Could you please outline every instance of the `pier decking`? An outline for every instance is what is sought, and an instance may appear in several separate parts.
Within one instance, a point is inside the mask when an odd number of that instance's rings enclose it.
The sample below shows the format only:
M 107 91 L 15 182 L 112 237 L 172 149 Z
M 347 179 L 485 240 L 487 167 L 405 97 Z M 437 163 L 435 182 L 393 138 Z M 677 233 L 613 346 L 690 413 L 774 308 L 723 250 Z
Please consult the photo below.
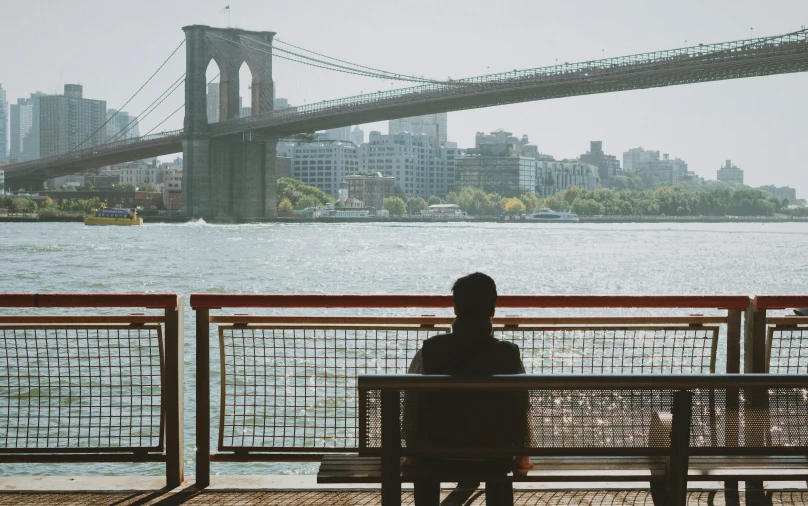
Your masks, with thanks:
M 373 506 L 381 504 L 381 491 L 375 490 L 202 490 L 192 488 L 173 491 L 142 491 L 108 492 L 0 493 L 0 506 L 38 505 L 83 506 L 162 506 L 177 505 L 200 506 L 241 506 L 256 505 L 279 506 L 305 505 L 320 506 Z M 514 506 L 651 506 L 653 502 L 649 490 L 516 490 Z M 723 491 L 716 490 L 692 491 L 688 494 L 688 506 L 730 506 L 747 503 L 743 493 L 736 499 L 726 497 Z M 762 503 L 774 506 L 808 505 L 808 491 L 769 491 Z M 442 494 L 442 505 L 485 506 L 485 492 L 481 489 L 473 492 L 459 494 L 445 489 Z M 403 492 L 402 505 L 413 505 L 411 492 Z

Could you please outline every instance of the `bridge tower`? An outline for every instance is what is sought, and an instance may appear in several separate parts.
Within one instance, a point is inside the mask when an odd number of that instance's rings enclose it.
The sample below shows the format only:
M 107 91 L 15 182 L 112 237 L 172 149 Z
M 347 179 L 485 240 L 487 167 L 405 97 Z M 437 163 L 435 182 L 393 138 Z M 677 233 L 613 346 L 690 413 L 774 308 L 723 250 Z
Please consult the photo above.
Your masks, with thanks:
M 185 110 L 183 149 L 183 182 L 182 209 L 184 215 L 209 219 L 225 219 L 246 220 L 277 217 L 275 160 L 277 139 L 261 137 L 251 133 L 212 138 L 208 127 L 206 70 L 211 60 L 216 61 L 220 71 L 220 122 L 239 117 L 239 69 L 245 61 L 252 73 L 252 115 L 273 110 L 273 91 L 271 46 L 275 33 L 192 25 L 183 28 L 186 38 Z

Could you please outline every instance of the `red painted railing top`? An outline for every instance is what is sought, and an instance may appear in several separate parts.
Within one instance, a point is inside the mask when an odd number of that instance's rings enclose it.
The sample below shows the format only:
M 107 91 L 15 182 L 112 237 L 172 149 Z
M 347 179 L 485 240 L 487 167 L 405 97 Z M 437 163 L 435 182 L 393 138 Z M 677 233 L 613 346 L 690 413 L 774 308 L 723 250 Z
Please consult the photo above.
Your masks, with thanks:
M 754 301 L 755 307 L 759 309 L 777 309 L 800 308 L 804 308 L 808 307 L 808 295 L 765 295 L 761 296 L 755 296 Z
M 37 294 L 27 293 L 12 294 L 0 293 L 0 307 L 41 308 L 70 308 L 111 307 L 162 308 L 178 308 L 179 298 L 177 294 L 130 294 L 62 293 L 58 294 L 46 293 Z
M 452 295 L 420 295 L 408 294 L 374 295 L 264 294 L 191 294 L 189 303 L 193 309 L 248 308 L 443 308 L 452 307 Z M 749 297 L 728 295 L 703 295 L 699 296 L 679 295 L 499 295 L 497 303 L 497 308 L 696 308 L 747 309 L 750 303 Z

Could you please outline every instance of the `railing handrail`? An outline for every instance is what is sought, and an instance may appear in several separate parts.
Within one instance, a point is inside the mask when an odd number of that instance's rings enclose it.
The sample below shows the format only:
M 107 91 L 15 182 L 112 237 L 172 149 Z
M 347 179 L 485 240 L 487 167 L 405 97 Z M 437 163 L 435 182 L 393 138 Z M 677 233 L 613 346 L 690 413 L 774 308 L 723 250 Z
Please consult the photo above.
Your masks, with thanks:
M 705 388 L 808 388 L 808 375 L 780 375 L 758 374 L 729 375 L 713 374 L 611 374 L 589 375 L 552 374 L 532 375 L 519 374 L 513 375 L 496 375 L 477 378 L 467 378 L 444 375 L 393 374 L 359 374 L 357 386 L 361 390 L 460 390 L 464 389 L 485 390 L 508 390 L 518 388 L 528 388 L 545 390 L 620 389 L 644 389 L 683 390 Z
M 190 294 L 190 304 L 193 309 L 250 308 L 449 308 L 453 306 L 451 295 L 423 294 L 344 294 L 340 295 L 308 294 Z M 498 295 L 497 308 L 694 308 L 747 309 L 750 304 L 749 296 L 725 295 Z
M 808 307 L 808 295 L 762 295 L 754 297 L 754 305 L 756 309 L 777 309 L 800 308 Z
M 0 307 L 33 308 L 109 308 L 117 307 L 126 308 L 177 308 L 179 304 L 179 294 L 146 294 L 126 293 L 104 294 L 69 293 L 0 293 Z

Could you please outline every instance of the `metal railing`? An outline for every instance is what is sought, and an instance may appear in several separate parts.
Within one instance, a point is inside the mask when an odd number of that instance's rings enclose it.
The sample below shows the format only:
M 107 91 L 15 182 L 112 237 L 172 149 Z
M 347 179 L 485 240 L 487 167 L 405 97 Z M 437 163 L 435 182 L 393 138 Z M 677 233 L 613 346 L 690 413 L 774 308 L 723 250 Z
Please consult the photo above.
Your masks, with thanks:
M 354 452 L 358 450 L 358 394 L 355 381 L 361 373 L 404 373 L 424 338 L 449 330 L 452 318 L 437 316 L 399 316 L 403 308 L 451 308 L 451 296 L 429 295 L 224 295 L 192 294 L 190 303 L 196 313 L 197 417 L 197 485 L 208 485 L 211 461 L 317 461 L 329 452 Z M 750 303 L 746 296 L 525 296 L 511 295 L 498 298 L 498 308 L 665 309 L 705 308 L 722 311 L 717 315 L 495 317 L 494 336 L 518 344 L 528 374 L 650 373 L 655 374 L 694 374 L 715 372 L 720 327 L 726 328 L 726 373 L 740 373 L 741 318 Z M 382 309 L 392 316 L 321 316 L 211 315 L 210 310 L 228 308 L 319 308 Z M 211 408 L 210 325 L 214 324 L 221 366 L 217 453 L 211 453 Z
M 165 462 L 167 487 L 177 487 L 183 482 L 183 297 L 171 294 L 0 294 L 0 308 L 20 308 L 17 314 L 0 313 L 0 463 L 145 462 Z M 142 308 L 162 310 L 162 314 L 118 314 L 88 315 L 66 314 L 48 316 L 36 314 L 35 308 Z
M 808 307 L 808 296 L 790 295 L 767 295 L 765 296 L 756 296 L 748 318 L 745 348 L 745 372 L 781 374 L 808 374 L 808 317 L 796 316 L 772 316 L 769 311 Z

